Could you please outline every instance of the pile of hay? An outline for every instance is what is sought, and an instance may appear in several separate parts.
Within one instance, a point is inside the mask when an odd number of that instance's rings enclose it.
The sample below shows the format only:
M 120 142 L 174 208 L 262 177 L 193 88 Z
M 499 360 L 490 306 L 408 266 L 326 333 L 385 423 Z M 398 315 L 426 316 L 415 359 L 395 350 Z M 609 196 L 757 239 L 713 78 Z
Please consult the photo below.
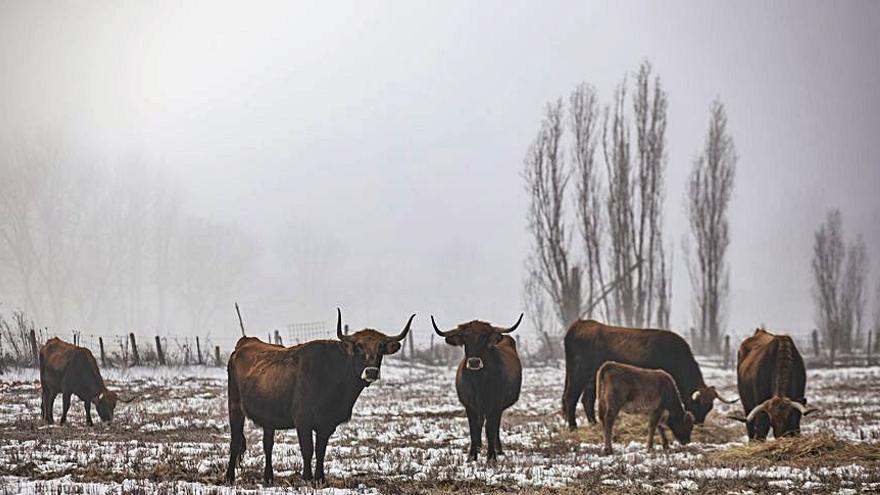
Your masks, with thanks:
M 802 463 L 812 461 L 835 464 L 843 464 L 865 462 L 875 463 L 880 461 L 880 444 L 874 443 L 853 443 L 842 440 L 830 434 L 819 434 L 768 440 L 761 442 L 750 442 L 744 445 L 727 449 L 714 453 L 713 460 L 721 462 L 742 462 L 759 463 L 763 461 L 768 461 L 772 463 L 785 462 L 795 462 Z

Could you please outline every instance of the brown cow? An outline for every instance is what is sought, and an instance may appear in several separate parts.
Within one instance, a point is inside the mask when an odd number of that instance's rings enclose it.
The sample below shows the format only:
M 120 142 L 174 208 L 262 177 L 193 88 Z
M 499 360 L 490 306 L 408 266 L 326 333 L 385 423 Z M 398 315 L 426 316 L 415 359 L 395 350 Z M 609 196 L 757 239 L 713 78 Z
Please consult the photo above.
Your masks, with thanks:
M 694 423 L 694 418 L 691 412 L 685 410 L 680 398 L 680 394 L 673 378 L 667 372 L 657 369 L 651 370 L 609 361 L 601 366 L 597 374 L 596 383 L 599 418 L 604 428 L 604 454 L 612 454 L 612 436 L 614 423 L 619 412 L 648 415 L 649 419 L 647 449 L 652 450 L 655 429 L 659 428 L 663 448 L 667 450 L 668 444 L 665 428 L 671 429 L 676 439 L 683 445 L 689 443 Z
M 743 341 L 738 352 L 737 374 L 739 391 L 745 415 L 728 417 L 745 423 L 749 439 L 765 440 L 771 427 L 775 438 L 787 435 L 799 435 L 801 417 L 816 412 L 817 408 L 807 408 L 805 394 L 806 374 L 803 360 L 791 338 L 786 335 L 776 335 L 758 328 L 752 336 Z
M 54 401 L 58 394 L 62 394 L 63 406 L 60 424 L 65 425 L 72 395 L 76 395 L 84 402 L 87 425 L 92 426 L 91 405 L 95 404 L 98 414 L 102 421 L 111 422 L 117 401 L 128 402 L 134 399 L 120 399 L 116 393 L 107 389 L 91 351 L 86 348 L 72 345 L 56 337 L 50 339 L 40 348 L 39 357 L 42 398 L 41 417 L 50 424 L 54 423 L 53 414 Z
M 243 430 L 246 417 L 263 429 L 263 445 L 265 456 L 264 482 L 273 482 L 272 454 L 275 430 L 296 428 L 303 461 L 302 479 L 323 482 L 325 478 L 324 461 L 328 440 L 338 425 L 351 419 L 353 407 L 363 389 L 379 379 L 383 356 L 398 352 L 415 315 L 411 316 L 402 332 L 392 337 L 371 329 L 365 329 L 350 335 L 343 335 L 341 313 L 338 309 L 337 340 L 316 340 L 288 348 L 263 342 L 256 338 L 243 337 L 238 342 L 228 362 L 228 405 L 231 433 L 230 456 L 225 479 L 231 483 L 235 478 L 235 468 L 246 448 Z M 316 455 L 314 477 L 312 470 L 312 453 Z
M 496 455 L 502 453 L 500 437 L 500 424 L 503 411 L 515 403 L 519 397 L 522 379 L 522 369 L 514 339 L 504 334 L 515 330 L 523 319 L 522 313 L 516 323 L 510 328 L 497 328 L 484 321 L 472 321 L 445 332 L 438 328 L 432 315 L 432 324 L 436 333 L 445 339 L 449 345 L 464 346 L 465 355 L 458 367 L 456 377 L 456 390 L 460 401 L 465 407 L 469 423 L 470 437 L 469 460 L 476 460 L 481 447 L 481 438 L 484 422 L 487 436 L 487 460 L 496 461 Z
M 566 370 L 565 388 L 562 401 L 563 413 L 571 430 L 577 427 L 575 415 L 577 402 L 580 396 L 589 422 L 596 423 L 594 405 L 596 396 L 595 377 L 597 371 L 605 361 L 615 361 L 649 369 L 661 369 L 669 373 L 675 381 L 686 409 L 692 412 L 696 423 L 701 425 L 713 407 L 715 398 L 726 403 L 734 403 L 719 396 L 715 388 L 706 385 L 700 369 L 687 342 L 676 333 L 664 330 L 629 328 L 612 326 L 592 320 L 579 320 L 570 325 L 564 339 Z

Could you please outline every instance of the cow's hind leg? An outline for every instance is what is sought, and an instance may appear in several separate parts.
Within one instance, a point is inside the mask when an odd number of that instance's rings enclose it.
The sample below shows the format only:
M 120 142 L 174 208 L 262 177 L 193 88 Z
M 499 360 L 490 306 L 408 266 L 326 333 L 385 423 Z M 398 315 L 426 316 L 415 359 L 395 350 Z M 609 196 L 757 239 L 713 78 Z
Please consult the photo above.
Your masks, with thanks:
M 593 378 L 587 376 L 582 367 L 575 363 L 571 364 L 569 370 L 569 363 L 567 363 L 567 371 L 566 384 L 563 395 L 563 412 L 568 425 L 569 430 L 573 430 L 577 428 L 576 415 L 576 408 L 579 398 L 582 394 L 585 388 L 587 380 Z
M 313 479 L 312 464 L 312 459 L 314 450 L 314 446 L 312 434 L 312 429 L 309 427 L 297 426 L 297 434 L 303 462 L 302 479 L 306 481 L 310 481 Z
M 265 464 L 263 477 L 265 484 L 272 484 L 274 480 L 272 461 L 272 454 L 274 443 L 274 439 L 275 429 L 264 427 L 263 432 L 263 446 L 265 458 Z
M 466 407 L 466 411 L 469 425 L 470 443 L 468 459 L 472 461 L 476 460 L 481 449 L 481 440 L 482 428 L 484 416 L 478 413 L 474 410 L 472 408 Z
M 596 386 L 596 382 L 594 378 L 596 373 L 594 369 L 587 372 L 588 379 L 584 388 L 584 390 L 581 396 L 581 402 L 587 418 L 589 424 L 596 424 L 595 404 L 597 395 Z
M 653 412 L 652 412 L 649 418 L 648 431 L 647 450 L 652 452 L 653 448 L 654 435 L 661 417 L 663 410 L 659 409 Z M 662 426 L 661 431 L 662 433 Z
M 66 424 L 68 409 L 69 411 L 71 394 L 70 392 L 62 392 L 62 415 L 60 419 L 60 424 L 62 425 Z
M 235 468 L 240 462 L 246 449 L 246 440 L 243 432 L 245 419 L 240 409 L 234 409 L 230 406 L 230 428 L 231 432 L 230 451 L 230 456 L 225 478 L 228 483 L 233 483 L 235 479 Z
M 47 387 L 43 387 L 41 391 L 42 391 L 41 405 L 41 416 L 43 420 L 50 424 L 54 423 L 53 416 L 53 412 L 52 410 L 54 402 L 55 394 L 51 392 Z
M 329 438 L 335 429 L 323 429 L 315 432 L 315 439 L 316 443 L 315 450 L 316 459 L 315 474 L 315 480 L 320 483 L 323 483 L 325 479 L 324 462 L 327 446 L 328 446 Z

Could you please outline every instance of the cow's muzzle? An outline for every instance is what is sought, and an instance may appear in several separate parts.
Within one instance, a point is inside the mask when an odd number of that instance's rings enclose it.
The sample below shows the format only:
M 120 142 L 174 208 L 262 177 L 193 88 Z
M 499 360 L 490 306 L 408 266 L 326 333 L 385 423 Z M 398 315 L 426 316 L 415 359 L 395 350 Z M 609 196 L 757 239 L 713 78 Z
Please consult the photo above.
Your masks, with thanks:
M 362 373 L 361 377 L 365 382 L 371 383 L 376 381 L 380 379 L 380 369 L 377 367 L 365 367 Z
M 482 359 L 478 357 L 473 357 L 471 358 L 467 358 L 466 365 L 467 369 L 476 371 L 482 369 L 484 365 Z

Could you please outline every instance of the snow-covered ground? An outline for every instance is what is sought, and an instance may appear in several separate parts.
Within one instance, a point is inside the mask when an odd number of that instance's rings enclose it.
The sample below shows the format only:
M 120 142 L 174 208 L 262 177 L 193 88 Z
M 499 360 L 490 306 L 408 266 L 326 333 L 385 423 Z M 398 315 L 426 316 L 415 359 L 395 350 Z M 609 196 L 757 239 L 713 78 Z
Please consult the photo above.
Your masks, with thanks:
M 562 367 L 524 369 L 523 391 L 519 402 L 505 413 L 501 432 L 505 453 L 495 465 L 487 464 L 483 455 L 477 463 L 466 462 L 467 422 L 454 390 L 454 369 L 443 367 L 408 367 L 390 358 L 383 366 L 383 380 L 365 390 L 355 407 L 352 421 L 339 427 L 331 440 L 327 456 L 328 487 L 317 491 L 298 480 L 301 464 L 295 432 L 277 432 L 273 458 L 278 489 L 318 493 L 482 492 L 503 491 L 576 493 L 582 490 L 616 492 L 722 491 L 735 493 L 804 491 L 814 493 L 880 490 L 880 466 L 838 463 L 824 465 L 788 463 L 762 465 L 753 463 L 719 464 L 711 454 L 745 443 L 745 427 L 724 417 L 740 406 L 717 405 L 705 427 L 695 429 L 692 444 L 647 453 L 644 435 L 625 432 L 640 429 L 643 418 L 625 417 L 612 456 L 602 456 L 598 427 L 588 425 L 579 409 L 580 430 L 568 433 L 559 414 L 564 375 Z M 226 493 L 232 489 L 221 483 L 228 456 L 228 440 L 225 369 L 194 366 L 190 368 L 143 368 L 104 371 L 110 388 L 141 397 L 132 404 L 119 404 L 113 424 L 85 427 L 82 403 L 74 398 L 67 426 L 43 425 L 39 418 L 40 402 L 38 372 L 19 368 L 0 376 L 0 493 Z M 880 367 L 809 371 L 807 399 L 823 413 L 803 420 L 804 434 L 830 432 L 850 442 L 880 442 Z M 248 447 L 236 489 L 244 493 L 263 490 L 259 485 L 263 462 L 260 429 L 248 423 Z M 704 368 L 705 379 L 727 396 L 736 396 L 734 372 Z M 55 405 L 56 421 L 60 416 L 60 396 Z

